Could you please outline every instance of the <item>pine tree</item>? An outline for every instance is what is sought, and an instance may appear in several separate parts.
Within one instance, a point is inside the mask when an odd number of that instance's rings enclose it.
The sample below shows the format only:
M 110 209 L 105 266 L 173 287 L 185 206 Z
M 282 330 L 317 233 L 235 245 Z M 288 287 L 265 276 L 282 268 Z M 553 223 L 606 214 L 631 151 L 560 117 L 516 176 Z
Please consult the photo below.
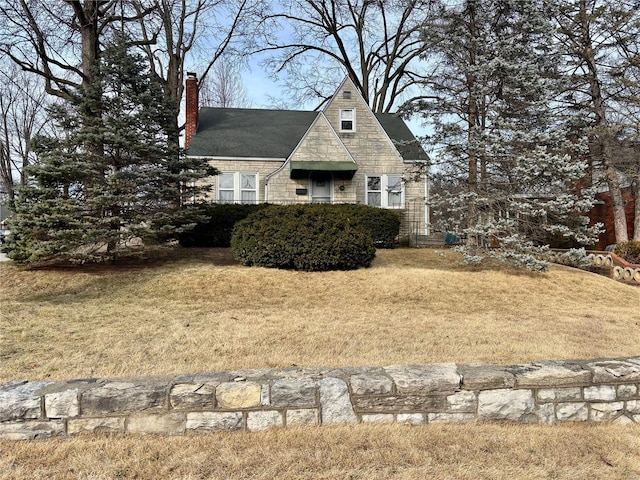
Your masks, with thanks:
M 175 136 L 174 106 L 163 94 L 162 88 L 152 81 L 141 57 L 131 53 L 123 36 L 117 36 L 103 51 L 95 87 L 77 92 L 68 107 L 57 107 L 52 113 L 64 135 L 60 138 L 39 137 L 33 144 L 41 163 L 29 169 L 31 183 L 20 191 L 15 204 L 11 235 L 5 248 L 10 258 L 20 262 L 65 259 L 78 262 L 115 260 L 117 255 L 137 249 L 175 233 L 187 222 L 188 209 L 182 208 L 183 201 L 194 197 L 207 188 L 195 186 L 198 180 L 217 172 L 202 161 L 186 158 L 169 140 Z
M 545 2 L 536 0 L 467 0 L 458 5 L 442 4 L 437 24 L 429 25 L 425 31 L 425 41 L 430 44 L 429 58 L 438 68 L 430 82 L 425 85 L 434 99 L 414 106 L 434 128 L 429 142 L 440 147 L 432 156 L 439 167 L 436 174 L 446 179 L 450 189 L 432 197 L 433 208 L 439 216 L 442 228 L 462 229 L 467 237 L 465 251 L 468 261 L 478 262 L 487 254 L 509 260 L 520 266 L 541 270 L 548 265 L 540 258 L 551 236 L 561 237 L 564 241 L 590 242 L 594 233 L 586 227 L 586 219 L 579 214 L 591 206 L 591 192 L 579 192 L 575 187 L 585 174 L 587 164 L 580 158 L 585 136 L 554 115 L 551 106 L 559 87 L 556 73 L 557 57 L 551 49 L 553 30 Z M 496 243 L 500 248 L 495 250 L 483 248 Z

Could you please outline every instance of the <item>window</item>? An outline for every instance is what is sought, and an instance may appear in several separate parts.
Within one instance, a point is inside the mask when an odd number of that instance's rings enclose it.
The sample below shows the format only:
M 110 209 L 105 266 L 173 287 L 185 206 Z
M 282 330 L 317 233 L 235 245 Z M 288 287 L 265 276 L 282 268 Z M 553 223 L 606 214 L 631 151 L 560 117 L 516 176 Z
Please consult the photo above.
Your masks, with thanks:
M 241 203 L 256 203 L 257 197 L 257 174 L 250 174 L 240 173 L 240 195 Z
M 344 132 L 355 131 L 355 109 L 340 109 L 340 131 Z
M 403 206 L 403 182 L 401 176 L 387 176 L 387 206 L 390 208 L 399 208 Z
M 351 99 L 351 91 L 349 91 L 345 90 L 344 92 L 343 90 L 343 99 Z
M 222 173 L 218 175 L 218 201 L 226 203 L 232 203 L 235 198 L 234 178 L 235 174 L 231 173 Z
M 377 176 L 368 176 L 367 179 L 367 205 L 376 206 L 382 206 L 382 194 L 381 177 Z
M 257 203 L 258 197 L 258 174 L 255 173 L 229 172 L 227 173 L 222 173 L 217 176 L 218 181 L 217 196 L 218 201 L 224 203 Z
M 398 175 L 375 175 L 366 177 L 366 201 L 367 205 L 376 206 L 384 208 L 402 208 L 404 205 L 404 189 L 402 176 Z

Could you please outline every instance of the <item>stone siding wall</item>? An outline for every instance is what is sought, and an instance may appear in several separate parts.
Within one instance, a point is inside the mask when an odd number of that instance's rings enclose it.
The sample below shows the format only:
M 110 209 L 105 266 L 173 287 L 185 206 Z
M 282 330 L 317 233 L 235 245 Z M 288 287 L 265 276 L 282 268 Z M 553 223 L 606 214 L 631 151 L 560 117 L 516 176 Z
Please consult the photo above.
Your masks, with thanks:
M 352 162 L 353 158 L 340 141 L 324 115 L 320 115 L 314 124 L 305 135 L 301 143 L 291 156 L 291 160 L 296 161 L 339 161 Z
M 409 173 L 412 169 L 411 165 L 404 164 L 396 148 L 390 141 L 377 119 L 360 96 L 351 81 L 347 80 L 343 86 L 336 94 L 324 112 L 327 119 L 360 167 L 353 179 L 357 201 L 363 202 L 366 194 L 366 175 L 403 174 L 409 178 Z M 340 109 L 353 108 L 355 112 L 355 132 L 340 132 Z M 416 182 L 411 182 L 405 185 L 405 193 L 406 199 L 419 198 L 424 199 L 424 180 Z M 351 98 L 342 98 L 344 89 L 352 92 Z M 424 212 L 421 217 L 424 221 Z
M 308 178 L 304 178 L 294 179 L 290 178 L 291 173 L 290 169 L 287 165 L 286 167 L 270 177 L 268 181 L 268 190 L 265 201 L 272 203 L 310 203 L 310 182 Z M 296 194 L 297 189 L 307 190 L 302 194 Z
M 298 147 L 291 156 L 291 161 L 341 161 L 350 162 L 354 159 L 339 140 L 324 116 L 321 115 L 307 133 Z M 306 178 L 292 179 L 290 169 L 286 167 L 270 177 L 269 182 L 268 201 L 277 202 L 306 203 L 310 201 L 311 186 L 308 174 Z M 331 198 L 334 203 L 354 203 L 363 201 L 365 197 L 357 198 L 355 186 L 351 179 L 339 174 L 333 174 Z M 307 189 L 309 193 L 303 196 L 295 194 L 298 188 Z
M 68 436 L 80 433 L 109 432 L 178 435 L 200 432 L 244 430 L 253 431 L 279 427 L 368 423 L 403 423 L 417 425 L 441 422 L 509 421 L 513 422 L 551 424 L 571 421 L 586 422 L 640 423 L 640 357 L 631 358 L 568 362 L 553 361 L 511 366 L 448 363 L 427 365 L 325 369 L 253 370 L 139 379 L 89 379 L 70 381 L 11 382 L 0 385 L 0 438 L 17 440 Z

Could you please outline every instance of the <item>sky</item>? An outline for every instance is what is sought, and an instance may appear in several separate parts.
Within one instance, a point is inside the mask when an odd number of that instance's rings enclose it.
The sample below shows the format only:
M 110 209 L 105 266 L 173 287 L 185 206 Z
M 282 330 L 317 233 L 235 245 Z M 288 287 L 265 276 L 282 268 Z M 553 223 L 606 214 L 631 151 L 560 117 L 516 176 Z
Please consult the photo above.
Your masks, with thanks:
M 250 108 L 281 108 L 289 103 L 283 84 L 273 80 L 261 64 L 265 60 L 274 52 L 264 52 L 260 54 L 253 54 L 247 58 L 247 65 L 242 74 L 242 80 L 247 92 L 247 98 Z M 405 122 L 416 136 L 426 135 L 427 131 L 420 119 L 416 118 Z M 293 34 L 292 27 L 286 23 L 280 23 L 277 32 L 278 38 L 285 43 Z M 302 110 L 314 110 L 317 106 L 319 101 L 312 101 L 307 104 L 291 107 Z M 272 2 L 273 11 L 280 11 L 278 0 Z

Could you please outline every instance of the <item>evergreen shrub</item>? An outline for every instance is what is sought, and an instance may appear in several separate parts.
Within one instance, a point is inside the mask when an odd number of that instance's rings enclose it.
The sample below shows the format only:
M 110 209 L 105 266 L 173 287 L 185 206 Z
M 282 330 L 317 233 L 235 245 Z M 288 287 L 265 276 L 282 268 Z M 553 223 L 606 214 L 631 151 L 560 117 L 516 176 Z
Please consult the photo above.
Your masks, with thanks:
M 213 248 L 218 247 L 229 247 L 231 243 L 231 239 L 234 225 L 239 221 L 245 218 L 252 213 L 264 209 L 269 204 L 202 204 L 194 207 L 199 215 L 204 220 L 197 223 L 192 229 L 180 233 L 178 237 L 179 244 L 183 247 Z
M 397 212 L 390 210 L 359 204 L 337 204 L 329 207 L 334 208 L 348 215 L 353 217 L 369 230 L 373 241 L 376 248 L 395 248 L 400 229 L 400 220 Z
M 255 212 L 236 224 L 231 241 L 231 247 L 234 257 L 244 265 L 310 271 L 349 270 L 370 266 L 371 262 L 375 256 L 375 248 L 369 230 L 353 216 L 330 205 L 299 205 L 274 206 Z
M 640 241 L 630 241 L 626 242 L 618 243 L 614 249 L 614 253 L 620 257 L 631 263 L 640 264 Z

